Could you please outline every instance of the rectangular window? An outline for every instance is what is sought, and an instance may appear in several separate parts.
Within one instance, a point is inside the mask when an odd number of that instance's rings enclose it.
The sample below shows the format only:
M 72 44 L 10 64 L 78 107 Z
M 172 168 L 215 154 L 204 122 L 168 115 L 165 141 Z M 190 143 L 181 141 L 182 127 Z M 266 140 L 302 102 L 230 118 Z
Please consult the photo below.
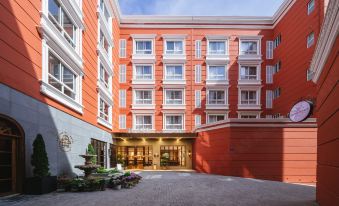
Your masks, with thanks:
M 226 67 L 224 66 L 208 66 L 208 72 L 207 77 L 208 75 L 208 80 L 226 80 Z
M 136 90 L 135 93 L 135 104 L 152 104 L 152 90 Z
M 171 166 L 178 166 L 183 167 L 187 164 L 185 164 L 186 160 L 186 156 L 187 152 L 185 146 L 183 145 L 163 145 L 165 146 L 160 146 L 160 165 L 161 165 L 165 164 L 162 162 L 166 161 L 166 165 Z M 161 158 L 165 156 L 168 158 Z
M 307 5 L 307 14 L 309 15 L 314 11 L 315 5 L 315 0 L 310 0 Z
M 166 41 L 166 49 L 165 53 L 168 54 L 182 54 L 184 53 L 183 48 L 183 41 Z
M 273 99 L 275 99 L 279 97 L 280 97 L 281 93 L 281 89 L 279 88 L 278 88 L 274 90 L 273 93 Z
M 243 80 L 256 80 L 257 78 L 257 67 L 253 66 L 241 66 L 240 71 L 240 79 Z
M 275 38 L 273 46 L 274 49 L 278 47 L 278 45 L 280 45 L 282 38 L 281 39 L 281 34 L 280 34 Z
M 266 90 L 266 108 L 268 109 L 272 109 L 273 107 L 273 92 L 270 90 Z
M 152 116 L 150 115 L 136 115 L 135 118 L 135 129 L 140 130 L 151 130 L 153 128 L 152 125 Z
M 126 108 L 126 90 L 119 90 L 119 107 L 122 108 Z
M 244 105 L 253 105 L 257 104 L 257 91 L 241 91 L 241 104 Z
M 178 105 L 184 104 L 183 98 L 184 100 L 183 94 L 183 90 L 165 90 L 166 94 L 164 95 L 166 95 L 165 104 L 180 104 Z
M 165 79 L 168 80 L 182 80 L 184 79 L 183 72 L 183 66 L 181 65 L 166 65 L 165 68 L 166 68 Z
M 242 119 L 256 119 L 257 117 L 257 115 L 253 114 L 241 114 L 240 117 Z
M 126 115 L 119 115 L 119 129 L 126 129 Z
M 122 83 L 126 83 L 126 65 L 119 65 L 119 82 Z
M 241 55 L 254 55 L 258 54 L 258 42 L 256 41 L 241 41 L 240 52 Z
M 109 79 L 110 77 L 108 73 L 105 69 L 101 63 L 100 64 L 100 71 L 99 78 L 100 82 L 102 82 L 105 87 L 109 90 L 110 90 Z
M 76 96 L 76 80 L 77 76 L 67 67 L 58 60 L 53 54 L 49 53 L 49 57 L 48 61 L 49 65 L 48 70 L 48 84 L 49 84 L 58 90 L 62 93 L 75 100 Z
M 166 115 L 165 118 L 165 129 L 170 130 L 183 130 L 183 115 Z
M 68 41 L 73 48 L 77 47 L 76 46 L 76 33 L 78 28 L 75 26 L 71 19 L 64 10 L 57 0 L 48 0 L 48 17 L 49 19 L 60 32 L 63 37 Z
M 135 43 L 136 50 L 135 53 L 138 54 L 152 54 L 152 41 L 150 40 L 136 40 Z
M 201 69 L 201 65 L 195 65 L 195 83 L 201 83 L 202 81 L 201 76 L 202 74 Z
M 273 82 L 274 67 L 272 66 L 267 65 L 266 68 L 266 84 L 272 84 Z
M 201 115 L 195 115 L 195 125 L 196 127 L 201 125 Z
M 119 57 L 122 58 L 126 58 L 126 39 L 120 39 L 119 42 L 119 49 L 120 47 L 119 53 Z
M 208 104 L 213 105 L 224 105 L 226 104 L 225 95 L 225 91 L 223 90 L 209 90 L 208 93 Z
M 96 159 L 96 164 L 101 166 L 102 167 L 106 168 L 107 167 L 106 163 L 107 161 L 106 157 L 107 158 L 106 144 L 105 142 L 94 139 L 91 139 L 91 143 L 94 149 L 97 156 L 95 157 Z
M 280 60 L 275 64 L 274 69 L 274 73 L 276 73 L 280 71 L 281 67 L 281 61 Z
M 201 40 L 196 40 L 195 43 L 195 57 L 196 59 L 200 59 L 201 57 Z
M 109 51 L 110 47 L 108 42 L 105 36 L 101 30 L 100 31 L 100 45 L 104 50 L 106 53 L 106 55 L 109 55 L 110 52 Z
M 150 65 L 137 65 L 135 68 L 135 79 L 140 80 L 149 80 L 153 79 L 152 70 L 152 66 Z
M 100 98 L 99 107 L 99 114 L 100 118 L 108 122 L 110 122 L 109 117 L 109 108 L 110 108 L 109 104 L 105 102 L 102 98 Z
M 208 49 L 208 54 L 225 55 L 226 53 L 226 42 L 224 41 L 209 41 L 208 44 L 209 44 Z
M 266 41 L 266 59 L 273 59 L 273 41 Z
M 107 24 L 109 24 L 110 15 L 108 11 L 107 7 L 104 2 L 104 0 L 100 0 L 100 6 L 99 4 L 100 10 L 100 11 L 103 15 L 105 18 Z
M 314 32 L 311 32 L 307 37 L 307 48 L 310 48 L 314 43 Z
M 208 117 L 208 123 L 213 123 L 218 121 L 222 121 L 225 120 L 225 116 L 223 113 L 222 115 L 218 114 L 209 114 Z
M 195 108 L 201 108 L 201 90 L 195 90 Z
M 314 72 L 309 69 L 307 69 L 306 74 L 306 79 L 307 81 L 311 81 L 312 80 L 314 76 Z

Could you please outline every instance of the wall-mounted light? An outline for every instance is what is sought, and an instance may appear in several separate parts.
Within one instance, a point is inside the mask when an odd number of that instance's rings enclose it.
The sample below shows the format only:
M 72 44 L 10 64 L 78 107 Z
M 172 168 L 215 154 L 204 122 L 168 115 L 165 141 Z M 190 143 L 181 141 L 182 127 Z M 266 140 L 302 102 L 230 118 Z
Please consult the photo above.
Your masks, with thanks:
M 160 157 L 159 156 L 159 154 L 158 153 L 154 153 L 154 158 Z
M 189 159 L 190 157 L 191 159 L 192 154 L 190 149 L 188 152 Z

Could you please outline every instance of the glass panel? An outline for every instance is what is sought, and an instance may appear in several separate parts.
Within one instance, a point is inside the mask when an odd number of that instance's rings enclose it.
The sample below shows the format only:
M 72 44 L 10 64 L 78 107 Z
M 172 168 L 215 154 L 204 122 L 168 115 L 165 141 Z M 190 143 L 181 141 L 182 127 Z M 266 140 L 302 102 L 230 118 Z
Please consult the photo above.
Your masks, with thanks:
M 209 66 L 209 70 L 208 79 L 211 80 L 223 80 L 227 79 L 225 77 L 225 66 Z
M 241 42 L 241 54 L 257 54 L 257 42 L 255 41 L 245 41 Z
M 225 104 L 225 92 L 223 91 L 209 91 L 208 103 L 211 104 Z
M 150 66 L 136 66 L 136 79 L 140 79 L 147 80 L 152 79 L 152 67 Z
M 223 41 L 210 41 L 209 44 L 209 54 L 223 54 L 227 53 L 225 51 L 225 42 Z
M 185 154 L 186 156 L 185 150 L 185 146 L 181 146 L 161 146 L 160 149 L 160 163 L 161 165 L 174 166 L 185 166 Z
M 152 91 L 142 91 L 138 90 L 140 91 L 135 91 L 135 103 L 138 104 L 152 104 Z
M 60 22 L 60 6 L 58 2 L 54 0 L 49 0 L 48 3 L 48 9 L 49 13 L 54 19 L 49 18 L 51 19 L 53 24 L 54 24 L 58 29 L 59 25 L 55 23 L 58 22 Z
M 63 25 L 64 31 L 68 34 L 64 36 L 66 37 L 66 38 L 70 43 L 74 44 L 75 42 L 75 28 L 72 22 L 65 12 L 63 12 Z
M 63 83 L 65 83 L 70 89 L 74 90 L 75 75 L 67 68 L 65 67 L 63 67 Z
M 136 53 L 139 54 L 152 54 L 152 41 L 136 41 Z
M 180 64 L 179 66 L 166 66 L 166 72 L 165 79 L 170 80 L 182 80 L 183 78 L 183 68 Z
M 166 116 L 166 129 L 183 129 L 182 120 L 182 116 Z
M 256 80 L 257 78 L 257 69 L 256 67 L 252 67 L 244 66 L 246 67 L 241 67 L 240 76 L 241 79 L 246 80 Z
M 183 104 L 183 94 L 181 90 L 166 90 L 166 104 Z
M 169 54 L 183 54 L 183 45 L 182 41 L 166 41 L 166 46 L 167 48 L 166 53 Z

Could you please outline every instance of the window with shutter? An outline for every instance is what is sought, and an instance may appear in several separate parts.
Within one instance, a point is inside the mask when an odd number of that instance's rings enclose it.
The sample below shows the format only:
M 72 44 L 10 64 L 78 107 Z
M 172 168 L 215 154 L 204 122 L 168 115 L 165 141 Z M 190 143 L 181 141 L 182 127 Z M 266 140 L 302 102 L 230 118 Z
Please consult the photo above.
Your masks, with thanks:
M 266 44 L 266 59 L 273 59 L 273 41 L 267 41 Z
M 126 90 L 120 90 L 119 93 L 119 107 L 121 108 L 125 108 L 126 106 Z

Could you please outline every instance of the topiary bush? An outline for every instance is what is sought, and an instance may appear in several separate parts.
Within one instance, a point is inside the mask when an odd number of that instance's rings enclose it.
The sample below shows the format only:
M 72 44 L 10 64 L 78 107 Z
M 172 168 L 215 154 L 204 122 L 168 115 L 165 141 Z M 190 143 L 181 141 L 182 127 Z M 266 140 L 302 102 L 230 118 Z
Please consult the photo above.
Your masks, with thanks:
M 33 172 L 34 177 L 41 177 L 50 176 L 49 167 L 49 163 L 47 154 L 44 141 L 42 135 L 40 134 L 38 134 L 33 143 L 33 152 L 31 156 L 31 165 L 34 167 Z

